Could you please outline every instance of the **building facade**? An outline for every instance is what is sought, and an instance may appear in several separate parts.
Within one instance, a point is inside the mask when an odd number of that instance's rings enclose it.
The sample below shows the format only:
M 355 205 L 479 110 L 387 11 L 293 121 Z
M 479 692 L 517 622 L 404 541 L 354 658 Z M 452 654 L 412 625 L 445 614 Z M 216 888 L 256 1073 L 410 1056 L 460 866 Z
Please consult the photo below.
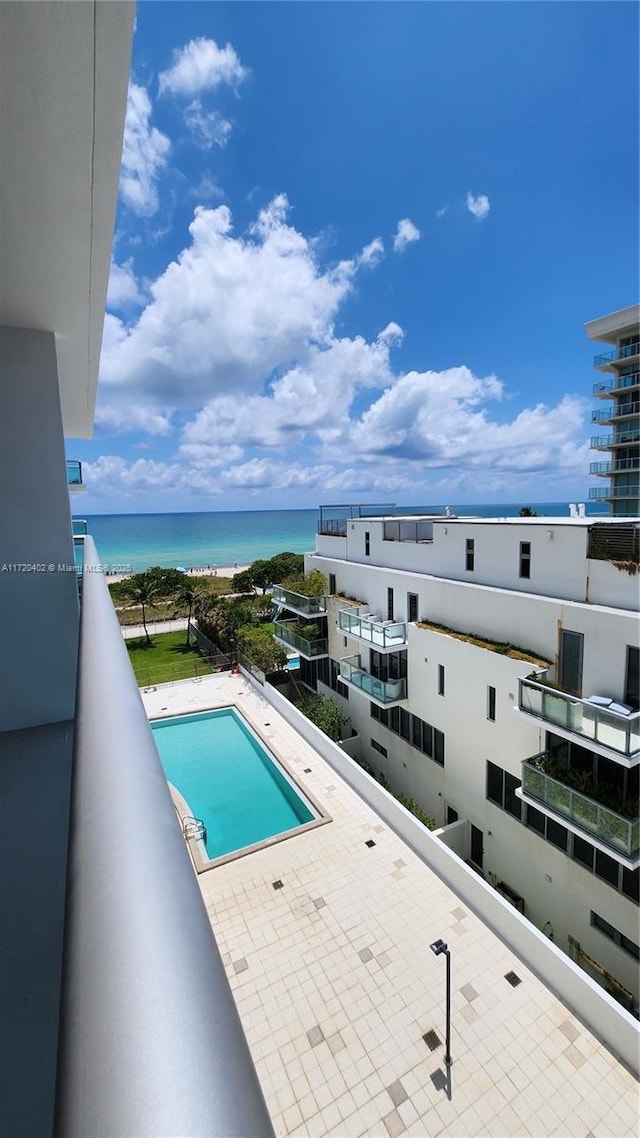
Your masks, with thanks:
M 591 439 L 592 449 L 609 453 L 609 459 L 591 462 L 589 473 L 608 480 L 608 485 L 590 487 L 589 499 L 608 502 L 613 517 L 637 517 L 640 513 L 640 308 L 636 305 L 589 322 L 585 326 L 589 340 L 612 345 L 612 349 L 595 355 L 594 366 L 600 374 L 593 386 L 593 394 L 599 400 L 608 402 L 592 412 L 592 422 L 599 430 Z M 607 427 L 607 433 L 603 434 L 599 429 Z
M 306 569 L 319 569 L 328 581 L 327 597 L 315 602 L 318 651 L 301 649 L 301 679 L 319 692 L 338 697 L 359 736 L 360 760 L 393 791 L 411 798 L 432 817 L 442 839 L 627 1006 L 638 1008 L 638 885 L 640 858 L 638 799 L 640 732 L 637 563 L 639 523 L 593 522 L 586 518 L 477 519 L 392 517 L 329 519 L 325 510 L 314 553 L 306 557 Z

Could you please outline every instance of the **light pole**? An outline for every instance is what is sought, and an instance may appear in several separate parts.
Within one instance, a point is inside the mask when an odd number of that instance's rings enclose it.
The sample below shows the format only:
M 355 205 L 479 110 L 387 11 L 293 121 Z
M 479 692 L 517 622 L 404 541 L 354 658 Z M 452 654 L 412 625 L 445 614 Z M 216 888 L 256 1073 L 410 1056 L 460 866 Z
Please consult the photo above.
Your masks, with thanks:
M 447 943 L 440 939 L 430 944 L 431 951 L 437 956 L 443 954 L 446 956 L 446 1047 L 444 1061 L 448 1068 L 452 1063 L 450 1047 L 450 1015 L 451 993 L 451 983 L 450 954 Z

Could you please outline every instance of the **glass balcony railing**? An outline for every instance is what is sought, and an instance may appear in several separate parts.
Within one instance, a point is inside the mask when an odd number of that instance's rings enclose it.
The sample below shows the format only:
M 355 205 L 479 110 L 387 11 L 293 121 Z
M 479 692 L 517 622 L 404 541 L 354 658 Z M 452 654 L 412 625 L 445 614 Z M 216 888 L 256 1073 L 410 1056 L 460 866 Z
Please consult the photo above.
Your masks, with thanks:
M 77 487 L 83 485 L 82 476 L 82 466 L 81 461 L 69 460 L 66 462 L 67 476 L 67 482 L 70 487 Z
M 275 604 L 280 605 L 306 616 L 326 616 L 326 596 L 316 596 L 308 597 L 297 593 L 280 585 L 274 585 L 272 592 L 272 598 Z
M 74 537 L 77 536 L 81 537 L 87 535 L 87 522 L 85 519 L 77 518 L 72 518 L 72 532 Z
M 406 697 L 406 679 L 382 680 L 365 671 L 360 665 L 360 656 L 354 656 L 340 660 L 340 679 L 349 684 L 359 689 L 381 704 L 388 705 L 403 701 Z
M 597 367 L 601 366 L 625 359 L 632 358 L 640 353 L 640 341 L 635 343 L 616 348 L 608 352 L 597 355 L 594 358 L 593 366 Z
M 301 625 L 296 621 L 274 621 L 274 634 L 277 639 L 296 649 L 302 655 L 310 659 L 328 655 L 328 642 L 326 638 L 305 637 L 300 631 Z
M 588 739 L 626 757 L 632 757 L 640 753 L 640 710 L 627 713 L 614 711 L 548 686 L 543 683 L 524 678 L 519 678 L 519 707 L 521 711 L 573 733 L 583 739 Z
M 636 443 L 640 441 L 640 429 L 636 428 L 629 430 L 624 430 L 608 435 L 591 437 L 590 443 L 591 449 L 608 449 L 620 445 L 627 445 Z
M 405 623 L 390 621 L 385 621 L 366 610 L 343 609 L 338 611 L 338 621 L 340 630 L 367 642 L 379 650 L 399 649 L 406 644 L 407 634 L 407 627 Z
M 608 487 L 593 487 L 589 488 L 589 500 L 595 500 L 626 499 L 632 499 L 640 497 L 640 486 L 624 486 L 612 485 Z
M 640 852 L 640 821 L 637 815 L 637 803 L 634 817 L 621 813 L 602 802 L 568 785 L 559 777 L 550 775 L 544 768 L 548 765 L 556 766 L 548 752 L 524 761 L 522 765 L 522 791 L 524 795 L 547 807 L 555 813 L 572 822 L 584 832 L 596 838 L 614 850 L 631 858 L 637 857 Z M 592 795 L 597 795 L 597 787 L 591 787 Z
M 634 416 L 640 414 L 640 402 L 635 401 L 630 403 L 624 404 L 620 403 L 614 404 L 609 408 L 601 410 L 596 410 L 592 411 L 591 418 L 592 422 L 606 422 L 630 416 Z
M 628 471 L 640 470 L 640 458 L 634 457 L 635 458 L 617 459 L 607 462 L 595 462 L 590 464 L 590 474 L 596 474 L 598 475 L 616 473 Z
M 613 392 L 630 388 L 640 385 L 640 371 L 635 371 L 631 373 L 612 376 L 593 384 L 593 395 L 597 397 L 609 397 Z

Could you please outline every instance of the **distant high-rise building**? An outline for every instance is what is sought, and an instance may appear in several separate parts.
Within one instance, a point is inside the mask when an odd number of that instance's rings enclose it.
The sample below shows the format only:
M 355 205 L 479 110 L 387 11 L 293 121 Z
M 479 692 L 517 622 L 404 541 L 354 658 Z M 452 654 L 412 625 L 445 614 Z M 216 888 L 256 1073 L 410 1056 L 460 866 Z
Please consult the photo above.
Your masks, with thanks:
M 609 427 L 609 433 L 595 435 L 591 440 L 592 450 L 610 451 L 610 460 L 590 463 L 590 474 L 608 478 L 610 485 L 591 487 L 589 493 L 590 499 L 608 501 L 612 515 L 628 517 L 640 515 L 640 306 L 635 305 L 589 322 L 585 325 L 588 339 L 614 345 L 613 349 L 595 356 L 593 365 L 602 375 L 592 388 L 595 397 L 613 401 L 609 406 L 592 412 L 593 424 Z

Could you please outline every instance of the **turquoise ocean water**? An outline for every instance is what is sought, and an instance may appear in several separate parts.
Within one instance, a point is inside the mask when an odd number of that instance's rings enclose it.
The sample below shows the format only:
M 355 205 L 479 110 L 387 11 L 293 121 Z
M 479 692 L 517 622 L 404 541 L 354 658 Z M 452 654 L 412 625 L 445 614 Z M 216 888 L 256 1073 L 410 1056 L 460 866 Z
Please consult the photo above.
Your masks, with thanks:
M 152 565 L 183 567 L 223 566 L 248 564 L 258 558 L 268 558 L 282 551 L 305 552 L 314 548 L 318 510 L 299 510 L 102 515 L 87 516 L 88 530 L 94 538 L 103 565 L 116 571 L 141 571 Z M 522 503 L 491 505 L 450 505 L 454 514 L 485 517 L 516 516 Z M 569 503 L 527 503 L 540 514 L 569 516 Z M 429 505 L 396 508 L 397 513 L 444 513 L 444 506 Z M 587 513 L 594 518 L 608 514 L 607 506 L 589 502 Z

